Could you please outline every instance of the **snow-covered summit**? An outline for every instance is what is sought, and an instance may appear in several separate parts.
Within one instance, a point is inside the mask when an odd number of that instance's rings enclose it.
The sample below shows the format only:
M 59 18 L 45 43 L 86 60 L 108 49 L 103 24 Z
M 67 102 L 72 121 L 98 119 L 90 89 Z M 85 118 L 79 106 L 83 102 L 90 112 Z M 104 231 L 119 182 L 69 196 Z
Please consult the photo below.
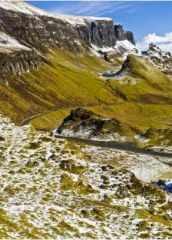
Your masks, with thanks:
M 16 1 L 10 0 L 1 0 L 0 3 L 0 8 L 7 9 L 5 10 L 10 10 L 15 12 L 19 12 L 27 14 L 36 15 L 46 15 L 48 14 L 44 11 L 27 3 L 23 1 L 18 1 L 14 0 Z

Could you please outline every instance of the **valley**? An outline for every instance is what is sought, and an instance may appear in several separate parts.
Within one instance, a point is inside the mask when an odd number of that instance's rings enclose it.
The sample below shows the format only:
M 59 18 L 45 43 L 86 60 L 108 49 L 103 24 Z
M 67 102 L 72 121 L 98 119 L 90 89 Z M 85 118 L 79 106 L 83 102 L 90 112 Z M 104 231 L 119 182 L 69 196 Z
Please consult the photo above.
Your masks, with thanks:
M 39 9 L 24 1 L 4 1 L 0 2 L 0 186 L 0 239 L 136 239 L 170 239 L 172 235 L 172 203 L 171 190 L 172 168 L 172 88 L 171 69 L 172 63 L 171 54 L 163 51 L 152 42 L 147 51 L 142 52 L 138 49 L 132 32 L 124 30 L 122 25 L 114 22 L 111 18 L 86 17 L 55 14 L 51 14 Z

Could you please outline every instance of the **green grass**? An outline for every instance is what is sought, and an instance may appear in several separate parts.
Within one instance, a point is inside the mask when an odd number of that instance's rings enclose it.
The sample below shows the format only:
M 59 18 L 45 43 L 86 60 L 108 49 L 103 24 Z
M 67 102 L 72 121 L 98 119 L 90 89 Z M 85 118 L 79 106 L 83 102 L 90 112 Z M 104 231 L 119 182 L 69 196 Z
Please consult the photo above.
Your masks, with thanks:
M 147 60 L 140 57 L 137 57 L 133 55 L 129 55 L 127 60 L 124 65 L 120 73 L 124 74 L 122 82 L 126 84 L 122 84 L 118 79 L 108 79 L 108 83 L 114 91 L 122 93 L 130 101 L 140 102 L 144 103 L 165 104 L 172 104 L 172 85 L 171 80 L 156 67 Z M 127 70 L 127 75 L 125 74 Z
M 120 121 L 121 123 L 134 128 L 137 128 L 142 131 L 146 130 L 149 128 L 153 128 L 157 129 L 164 128 L 169 128 L 171 124 L 172 112 L 172 105 L 149 104 L 139 103 L 134 103 L 124 102 L 126 103 L 107 105 L 100 105 L 89 107 L 84 108 L 92 111 L 97 114 L 107 117 L 114 118 Z M 32 125 L 38 130 L 52 130 L 58 127 L 62 122 L 65 117 L 69 115 L 69 110 L 61 110 L 59 111 L 55 111 L 51 113 L 46 114 L 31 121 Z
M 99 75 L 107 69 L 112 68 L 112 64 L 107 63 L 103 60 L 94 56 L 90 56 L 76 55 L 56 49 L 51 51 L 47 57 L 46 63 L 36 69 L 31 70 L 31 71 L 20 76 L 7 76 L 7 80 L 9 81 L 9 86 L 0 85 L 0 89 L 1 93 L 0 98 L 0 111 L 12 118 L 15 122 L 20 123 L 23 119 L 35 114 L 60 108 L 92 104 L 99 104 L 99 102 L 103 102 L 110 103 L 118 101 L 118 98 L 114 96 L 106 86 L 104 81 L 99 78 Z
M 102 59 L 95 56 L 78 54 L 79 55 L 55 49 L 52 49 L 46 59 L 46 63 L 38 68 L 31 71 L 20 76 L 9 76 L 9 87 L 0 84 L 0 111 L 13 119 L 16 123 L 20 124 L 22 120 L 36 114 L 46 113 L 32 120 L 32 125 L 39 130 L 51 130 L 57 128 L 68 114 L 72 108 L 81 107 L 89 109 L 98 114 L 116 119 L 130 127 L 138 129 L 142 131 L 152 128 L 156 129 L 163 128 L 171 128 L 172 108 L 172 86 L 171 81 L 167 76 L 160 72 L 160 70 L 143 58 L 130 55 L 124 65 L 122 71 L 127 70 L 127 74 L 122 81 L 126 84 L 122 84 L 120 79 L 103 79 L 99 76 L 104 72 L 111 69 L 116 69 L 113 64 L 106 62 Z

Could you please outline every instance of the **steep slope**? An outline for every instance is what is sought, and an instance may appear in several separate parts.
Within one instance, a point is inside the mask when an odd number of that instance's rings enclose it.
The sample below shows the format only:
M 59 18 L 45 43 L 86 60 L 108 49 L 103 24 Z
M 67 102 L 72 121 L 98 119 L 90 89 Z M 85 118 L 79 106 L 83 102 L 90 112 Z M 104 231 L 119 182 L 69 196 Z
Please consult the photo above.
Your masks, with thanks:
M 0 35 L 6 34 L 6 39 L 3 40 L 3 45 L 4 49 L 8 48 L 8 38 L 10 37 L 13 41 L 18 41 L 17 45 L 22 45 L 39 55 L 47 53 L 50 47 L 56 47 L 62 49 L 69 50 L 72 52 L 81 52 L 84 50 L 88 51 L 93 46 L 102 49 L 114 48 L 116 41 L 121 40 L 115 32 L 114 29 L 114 24 L 112 19 L 106 18 L 84 17 L 57 15 L 52 15 L 34 7 L 27 3 L 19 1 L 2 1 L 0 4 Z M 23 72 L 23 70 L 28 70 L 28 66 L 33 67 L 27 60 L 27 65 L 20 60 L 16 72 Z M 0 64 L 8 70 L 6 71 L 16 69 L 16 64 L 12 64 L 4 61 Z M 134 43 L 133 37 L 126 35 L 122 40 L 130 41 Z M 32 56 L 30 59 L 34 62 Z M 15 57 L 14 52 L 12 57 Z M 15 47 L 13 44 L 14 49 L 15 51 Z
M 127 54 L 137 52 L 132 32 L 125 32 L 120 24 L 115 26 L 111 19 L 103 18 L 51 15 L 24 2 L 18 1 L 0 1 L 0 114 L 0 191 L 0 239 L 141 239 L 172 238 L 172 205 L 170 195 L 159 187 L 164 183 L 171 182 L 158 180 L 171 178 L 172 134 L 172 85 L 170 79 L 148 60 L 138 56 Z M 88 141 L 77 139 L 63 139 L 63 136 L 73 136 L 94 139 L 97 144 L 104 139 L 105 145 L 92 144 Z M 109 147 L 110 142 L 115 140 L 128 147 L 122 149 Z M 105 77 L 107 72 L 112 73 L 113 77 Z M 162 151 L 166 153 L 151 154 L 155 151 Z M 132 146 L 140 151 L 131 150 Z M 150 150 L 140 149 L 144 147 Z
M 112 134 L 120 134 L 117 139 L 120 140 L 121 137 L 125 136 L 126 137 L 124 141 L 133 141 L 143 146 L 160 145 L 171 145 L 172 141 L 171 136 L 171 128 L 172 106 L 171 107 L 172 99 L 172 87 L 171 80 L 165 75 L 155 66 L 147 60 L 141 57 L 129 55 L 122 67 L 113 78 L 105 79 L 105 87 L 118 99 L 114 102 L 110 102 L 109 99 L 93 106 L 79 106 L 92 111 L 96 114 L 100 115 L 105 118 L 114 119 L 120 122 L 120 126 L 124 129 L 119 131 L 118 126 L 115 130 L 116 125 L 111 126 Z M 35 118 L 31 121 L 34 127 L 41 130 L 52 130 L 58 127 L 62 123 L 64 118 L 68 115 L 71 109 L 64 109 L 64 111 L 55 111 L 43 114 L 39 117 Z M 111 138 L 111 140 L 115 140 L 115 138 Z M 108 140 L 109 136 L 107 136 Z
M 96 57 L 77 55 L 72 54 L 74 53 L 68 53 L 60 50 L 54 49 L 49 56 L 46 63 L 42 64 L 38 69 L 34 69 L 27 73 L 18 76 L 9 74 L 3 79 L 9 82 L 0 85 L 2 94 L 0 98 L 1 104 L 1 111 L 11 117 L 19 123 L 25 118 L 35 114 L 60 108 L 100 104 L 101 102 L 110 103 L 118 102 L 118 98 L 111 93 L 110 89 L 107 88 L 105 82 L 100 79 L 98 75 L 106 69 L 110 67 L 106 62 Z
M 0 70 L 1 74 L 0 83 L 1 94 L 0 99 L 1 105 L 0 109 L 2 113 L 6 114 L 19 124 L 23 119 L 32 115 L 54 110 L 57 108 L 80 106 L 104 103 L 114 103 L 122 100 L 111 92 L 111 90 L 99 76 L 107 69 L 113 69 L 112 63 L 107 63 L 95 56 L 95 46 L 97 55 L 100 50 L 103 59 L 109 48 L 113 50 L 113 54 L 116 54 L 115 49 L 115 45 L 118 38 L 115 34 L 113 21 L 108 18 L 80 17 L 75 16 L 53 15 L 36 8 L 27 3 L 19 1 L 1 1 L 0 6 Z M 115 59 L 116 65 L 120 64 L 122 60 L 119 61 Z
M 172 103 L 172 98 L 171 91 L 172 87 L 170 79 L 166 76 L 155 66 L 147 60 L 141 57 L 135 56 L 130 54 L 119 72 L 117 72 L 115 77 L 117 81 L 110 80 L 110 82 L 113 86 L 121 84 L 122 86 L 120 88 L 124 94 L 129 95 L 127 96 L 133 100 L 139 99 L 137 101 L 145 102 L 150 103 Z

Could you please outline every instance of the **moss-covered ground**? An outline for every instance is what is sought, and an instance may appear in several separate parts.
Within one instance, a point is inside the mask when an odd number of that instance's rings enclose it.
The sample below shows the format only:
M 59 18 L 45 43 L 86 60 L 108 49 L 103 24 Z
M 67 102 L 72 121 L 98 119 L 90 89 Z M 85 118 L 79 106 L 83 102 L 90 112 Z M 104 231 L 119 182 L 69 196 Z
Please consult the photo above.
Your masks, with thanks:
M 19 123 L 24 119 L 32 115 L 52 110 L 54 110 L 66 107 L 72 107 L 84 105 L 98 104 L 102 102 L 109 103 L 119 102 L 118 97 L 113 95 L 111 91 L 106 86 L 105 82 L 99 77 L 105 70 L 113 67 L 112 65 L 97 57 L 93 56 L 77 54 L 77 55 L 60 50 L 54 49 L 45 57 L 45 63 L 38 68 L 30 70 L 30 72 L 20 75 L 14 76 L 9 74 L 5 77 L 8 81 L 8 86 L 0 84 L 0 89 L 1 93 L 0 98 L 0 111 L 12 118 L 15 122 Z
M 171 204 L 165 192 L 150 183 L 146 183 L 139 179 L 130 171 L 126 169 L 130 164 L 136 168 L 133 172 L 138 172 L 138 176 L 142 179 L 143 166 L 139 166 L 140 162 L 145 159 L 144 166 L 147 180 L 151 179 L 149 166 L 157 177 L 156 165 L 160 172 L 169 171 L 170 167 L 165 170 L 163 161 L 161 162 L 157 159 L 135 154 L 129 154 L 125 151 L 125 159 L 120 157 L 124 157 L 123 153 L 119 151 L 103 149 L 97 147 L 89 146 L 71 141 L 55 139 L 50 133 L 36 131 L 30 126 L 26 126 L 18 127 L 6 118 L 0 116 L 0 123 L 1 136 L 0 147 L 0 155 L 1 159 L 0 166 L 0 185 L 1 189 L 0 204 L 0 239 L 96 239 L 119 239 L 122 237 L 128 239 L 149 238 L 154 239 L 159 238 L 161 239 L 170 238 L 172 233 L 171 208 Z M 114 162 L 113 158 L 119 156 L 119 160 Z M 127 166 L 121 164 L 126 158 Z M 104 151 L 104 155 L 99 151 Z M 103 159 L 102 163 L 99 159 Z
M 36 98 L 40 98 L 43 102 L 34 104 L 26 109 L 22 107 L 26 114 L 19 117 L 32 115 L 34 113 L 44 113 L 31 121 L 33 126 L 39 130 L 52 130 L 58 127 L 69 113 L 72 108 L 81 107 L 88 109 L 100 115 L 107 117 L 114 118 L 131 128 L 136 132 L 144 132 L 150 130 L 154 132 L 151 136 L 158 134 L 159 129 L 165 132 L 171 132 L 172 106 L 172 87 L 171 80 L 157 68 L 145 59 L 131 55 L 128 58 L 119 74 L 115 78 L 107 79 L 100 77 L 101 73 L 106 70 L 116 68 L 111 64 L 106 62 L 102 59 L 94 56 L 84 55 L 74 55 L 70 53 L 65 53 L 57 50 L 50 53 L 48 63 L 36 70 L 22 76 L 21 78 L 30 89 L 33 88 L 36 93 Z M 27 99 L 27 104 L 30 104 L 30 100 Z M 8 114 L 10 114 L 7 107 Z

